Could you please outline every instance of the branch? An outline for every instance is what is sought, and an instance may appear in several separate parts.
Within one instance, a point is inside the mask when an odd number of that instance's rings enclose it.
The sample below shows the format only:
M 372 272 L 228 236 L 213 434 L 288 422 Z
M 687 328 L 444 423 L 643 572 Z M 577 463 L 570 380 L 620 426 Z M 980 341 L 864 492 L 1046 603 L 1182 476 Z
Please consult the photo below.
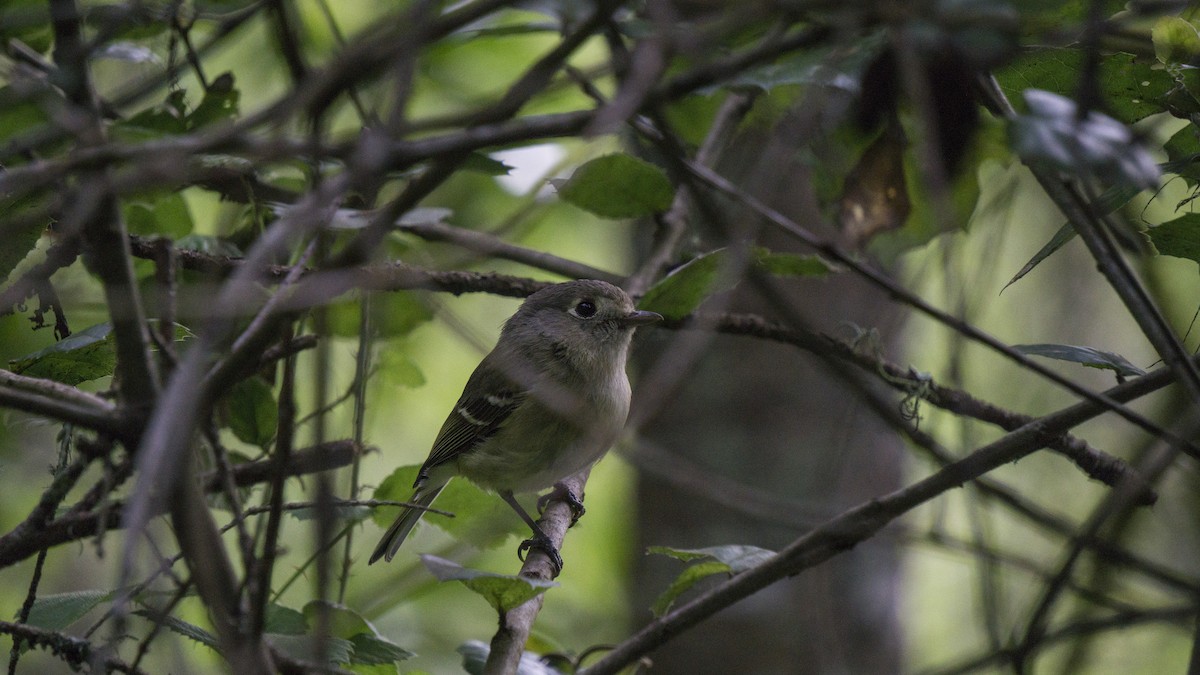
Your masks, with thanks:
M 964 391 L 938 384 L 931 379 L 879 357 L 866 354 L 841 341 L 829 336 L 791 328 L 752 314 L 709 314 L 699 313 L 683 320 L 663 324 L 669 328 L 714 330 L 722 333 L 757 337 L 787 344 L 825 356 L 833 356 L 853 363 L 891 387 L 907 395 L 919 395 L 924 400 L 947 411 L 993 424 L 1011 432 L 1037 420 L 1032 416 L 1007 410 L 976 398 Z M 1142 485 L 1143 490 L 1139 495 L 1139 503 L 1147 505 L 1156 502 L 1157 495 L 1126 462 L 1090 446 L 1084 441 L 1068 434 L 1050 439 L 1048 447 L 1067 457 L 1091 478 L 1113 487 L 1127 477 Z M 1188 442 L 1195 457 L 1200 457 L 1200 449 Z M 1164 386 L 1172 381 L 1169 377 L 1159 386 Z
M 834 261 L 848 268 L 892 298 L 904 303 L 964 336 L 993 350 L 1019 365 L 1055 383 L 1088 401 L 1106 406 L 1123 418 L 1154 435 L 1180 443 L 1186 443 L 1144 416 L 1121 404 L 1072 381 L 978 328 L 938 309 L 876 269 L 864 263 L 855 256 L 848 254 L 832 243 L 820 238 L 790 218 L 769 206 L 719 174 L 699 164 L 688 161 L 685 165 L 700 181 L 738 201 L 781 230 Z
M 113 403 L 71 386 L 43 379 L 20 375 L 0 369 L 0 405 L 47 417 L 102 432 L 123 437 L 130 433 L 130 425 Z
M 83 172 L 78 187 L 71 196 L 63 226 L 68 235 L 77 228 L 82 237 L 85 261 L 102 282 L 116 346 L 119 390 L 123 404 L 133 411 L 146 411 L 153 405 L 158 393 L 157 371 L 151 356 L 150 341 L 136 279 L 133 271 L 127 234 L 116 200 L 109 188 L 106 170 Z M 50 12 L 55 36 L 54 59 L 62 74 L 66 96 L 85 116 L 77 131 L 81 145 L 95 145 L 105 142 L 105 131 L 87 66 L 89 57 L 81 38 L 81 20 L 74 0 L 50 0 Z
M 24 523 L 0 538 L 0 568 L 13 565 L 44 549 L 72 541 L 84 539 L 110 529 L 118 529 L 123 526 L 126 503 L 118 501 L 100 507 L 93 511 L 69 514 L 50 521 L 38 527 L 25 527 Z M 289 477 L 311 474 L 348 465 L 363 450 L 351 442 L 343 440 L 330 442 L 295 452 L 286 470 Z M 242 487 L 268 482 L 274 470 L 271 459 L 234 466 L 232 477 L 234 484 Z M 201 476 L 202 489 L 207 493 L 215 493 L 221 488 L 217 475 Z
M 592 666 L 581 671 L 581 675 L 598 675 L 617 672 L 660 645 L 719 611 L 786 577 L 795 575 L 844 551 L 871 537 L 887 524 L 916 507 L 1008 463 L 1016 461 L 1044 446 L 1046 437 L 1059 434 L 1107 411 L 1108 406 L 1091 401 L 1083 401 L 1030 423 L 909 486 L 852 508 L 803 536 L 760 565 L 734 577 L 651 623 L 607 654 Z M 1127 401 L 1154 390 L 1148 384 L 1157 372 L 1120 385 L 1105 392 L 1105 397 L 1115 401 Z M 1171 374 L 1167 368 L 1162 378 L 1169 381 Z
M 544 603 L 544 594 L 538 594 L 534 598 L 502 615 L 497 633 L 493 636 L 487 661 L 483 670 L 484 675 L 505 675 L 516 671 L 534 622 Z M 550 538 L 555 548 L 560 550 L 573 517 L 571 507 L 566 500 L 557 498 L 550 501 L 539 522 L 540 527 Z M 545 581 L 554 580 L 558 571 L 545 552 L 531 549 L 520 571 L 520 576 Z M 590 468 L 561 482 L 582 501 Z
M 93 665 L 98 659 L 107 672 L 116 672 L 145 675 L 144 671 L 136 669 L 115 657 L 104 654 L 101 650 L 97 650 L 90 642 L 54 631 L 50 631 L 24 624 L 5 621 L 0 621 L 0 633 L 8 634 L 29 644 L 47 649 L 77 670 Z

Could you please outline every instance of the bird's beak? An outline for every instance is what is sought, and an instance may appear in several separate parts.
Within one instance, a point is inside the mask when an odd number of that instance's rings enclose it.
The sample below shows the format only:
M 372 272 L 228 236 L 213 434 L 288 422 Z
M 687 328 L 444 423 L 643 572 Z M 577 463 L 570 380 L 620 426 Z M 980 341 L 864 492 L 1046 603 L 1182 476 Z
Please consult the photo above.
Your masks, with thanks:
M 636 310 L 618 320 L 621 326 L 639 326 L 662 321 L 663 317 L 659 313 L 643 310 Z

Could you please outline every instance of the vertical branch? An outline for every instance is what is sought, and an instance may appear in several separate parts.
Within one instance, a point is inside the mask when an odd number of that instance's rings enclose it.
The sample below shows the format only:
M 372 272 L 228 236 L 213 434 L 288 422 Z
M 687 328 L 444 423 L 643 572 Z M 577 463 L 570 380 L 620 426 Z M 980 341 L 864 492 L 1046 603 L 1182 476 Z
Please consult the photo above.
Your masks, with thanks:
M 85 261 L 101 280 L 115 335 L 121 401 L 128 407 L 143 414 L 152 407 L 158 391 L 157 374 L 149 346 L 150 340 L 134 273 L 128 236 L 115 198 L 110 190 L 107 172 L 102 170 L 83 172 L 65 219 L 69 229 L 77 227 L 82 235 Z M 82 145 L 96 145 L 105 142 L 105 134 L 88 69 L 89 55 L 81 40 L 81 18 L 74 0 L 50 0 L 50 9 L 55 38 L 54 59 L 62 76 L 62 85 L 67 97 L 75 107 L 77 130 Z
M 255 595 L 251 596 L 249 630 L 252 636 L 261 636 L 265 625 L 266 607 L 271 594 L 272 575 L 277 555 L 278 542 L 282 518 L 282 506 L 285 499 L 284 490 L 287 468 L 293 451 L 296 414 L 295 385 L 296 354 L 285 358 L 280 386 L 275 451 L 272 458 L 273 466 L 271 477 L 269 497 L 269 513 L 263 543 L 263 551 L 258 559 L 257 580 L 255 587 Z M 284 337 L 290 340 L 292 336 L 289 329 Z
M 483 670 L 484 675 L 506 675 L 515 673 L 532 629 L 533 624 L 544 603 L 544 594 L 539 594 L 531 600 L 501 615 L 499 629 L 493 637 L 488 657 Z M 549 504 L 539 522 L 541 528 L 550 538 L 555 548 L 560 550 L 573 517 L 571 506 L 564 499 L 554 499 Z M 541 550 L 530 550 L 520 572 L 522 577 L 547 581 L 554 579 L 558 571 L 548 556 Z M 581 499 L 590 469 L 561 481 L 569 490 Z
M 370 321 L 372 293 L 363 291 L 360 307 L 359 339 L 354 380 L 354 403 L 353 436 L 355 443 L 360 446 L 364 443 L 367 384 L 370 370 L 371 352 L 373 341 L 371 333 L 373 329 Z M 346 535 L 338 594 L 338 603 L 344 603 L 352 561 L 353 528 Z M 356 455 L 352 465 L 348 495 L 350 499 L 358 499 L 360 477 L 361 457 Z

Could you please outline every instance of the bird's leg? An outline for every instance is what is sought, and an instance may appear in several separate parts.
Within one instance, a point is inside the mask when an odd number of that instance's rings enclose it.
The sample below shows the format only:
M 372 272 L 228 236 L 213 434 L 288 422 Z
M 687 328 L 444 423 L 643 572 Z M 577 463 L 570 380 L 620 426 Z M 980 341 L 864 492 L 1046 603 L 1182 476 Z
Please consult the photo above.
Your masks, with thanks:
M 524 562 L 524 553 L 529 550 L 539 550 L 545 553 L 556 568 L 555 577 L 562 572 L 563 562 L 561 556 L 549 537 L 516 500 L 511 491 L 500 491 L 499 495 L 521 518 L 532 530 L 533 536 L 521 543 L 518 549 L 518 557 Z
M 586 512 L 584 505 L 580 498 L 563 482 L 557 482 L 554 486 L 551 492 L 538 498 L 537 505 L 539 515 L 544 512 L 550 502 L 557 499 L 563 501 L 568 504 L 572 512 L 572 519 L 570 525 L 572 528 Z

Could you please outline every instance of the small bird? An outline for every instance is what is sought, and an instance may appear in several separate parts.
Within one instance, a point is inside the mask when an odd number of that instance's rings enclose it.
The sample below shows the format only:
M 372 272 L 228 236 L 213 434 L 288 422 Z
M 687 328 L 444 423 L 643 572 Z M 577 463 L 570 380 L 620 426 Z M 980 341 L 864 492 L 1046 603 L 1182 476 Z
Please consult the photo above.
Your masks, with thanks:
M 543 550 L 561 571 L 563 561 L 549 538 L 514 498 L 514 493 L 536 491 L 551 486 L 571 504 L 575 520 L 582 514 L 582 502 L 559 482 L 600 460 L 622 430 L 629 410 L 631 391 L 625 368 L 634 328 L 662 320 L 658 313 L 636 309 L 624 290 L 601 280 L 578 280 L 553 285 L 531 294 L 504 326 L 497 344 L 472 373 L 460 398 L 443 424 L 430 453 L 418 473 L 411 502 L 428 508 L 453 476 L 463 476 L 484 489 L 497 492 L 532 530 L 533 537 L 520 544 L 519 555 L 530 549 Z M 383 558 L 389 562 L 425 511 L 407 507 L 390 527 L 373 552 L 368 564 Z

